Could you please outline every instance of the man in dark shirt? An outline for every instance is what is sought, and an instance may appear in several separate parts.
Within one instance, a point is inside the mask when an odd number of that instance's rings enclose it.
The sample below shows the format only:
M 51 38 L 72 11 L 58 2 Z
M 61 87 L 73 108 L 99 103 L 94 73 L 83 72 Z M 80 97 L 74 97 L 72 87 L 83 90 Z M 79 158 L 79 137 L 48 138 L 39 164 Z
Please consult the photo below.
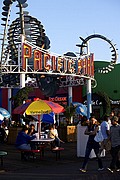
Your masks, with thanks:
M 119 157 L 120 147 L 120 125 L 118 123 L 118 118 L 119 117 L 115 116 L 111 119 L 112 126 L 110 128 L 110 132 L 111 148 L 111 152 L 112 160 L 110 164 L 110 167 L 108 168 L 107 169 L 111 172 L 113 173 L 115 170 L 118 171 L 120 171 L 120 161 Z
M 16 143 L 17 150 L 18 149 L 31 150 L 30 141 L 31 140 L 37 137 L 35 136 L 37 135 L 30 135 L 32 136 L 28 135 L 28 130 L 30 129 L 26 126 L 24 126 L 22 130 L 22 131 L 19 132 L 17 136 Z
M 85 152 L 85 156 L 84 161 L 82 165 L 82 168 L 80 168 L 80 171 L 85 173 L 87 169 L 88 159 L 89 161 L 89 156 L 92 150 L 93 149 L 96 155 L 98 162 L 98 166 L 99 166 L 98 170 L 101 171 L 104 169 L 103 166 L 99 151 L 99 142 L 96 142 L 94 139 L 94 138 L 96 134 L 99 129 L 98 127 L 98 123 L 96 119 L 95 120 L 95 116 L 91 116 L 87 127 L 84 133 L 85 135 L 89 135 L 87 143 Z

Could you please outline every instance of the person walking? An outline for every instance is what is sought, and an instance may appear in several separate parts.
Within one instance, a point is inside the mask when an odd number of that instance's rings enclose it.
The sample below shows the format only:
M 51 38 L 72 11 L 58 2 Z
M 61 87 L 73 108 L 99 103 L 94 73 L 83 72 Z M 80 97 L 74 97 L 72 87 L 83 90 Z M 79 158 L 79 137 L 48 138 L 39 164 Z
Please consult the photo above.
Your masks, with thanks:
M 112 148 L 110 147 L 111 145 L 110 143 L 108 147 L 108 145 L 110 132 L 109 116 L 110 115 L 105 115 L 103 120 L 100 126 L 101 127 L 101 131 L 103 136 L 103 141 L 101 142 L 100 153 L 103 151 L 104 148 L 107 152 L 108 151 Z
M 97 158 L 98 162 L 98 168 L 99 166 L 98 170 L 102 170 L 104 169 L 103 166 L 99 151 L 99 142 L 96 142 L 94 139 L 95 136 L 98 130 L 99 130 L 97 120 L 96 121 L 95 116 L 91 116 L 89 122 L 89 123 L 84 133 L 85 135 L 89 135 L 86 147 L 85 156 L 84 161 L 82 165 L 82 168 L 78 169 L 82 172 L 86 172 L 87 168 L 88 160 L 89 160 L 89 156 L 92 150 L 93 149 Z
M 112 126 L 110 128 L 110 133 L 111 147 L 112 145 L 111 149 L 111 153 L 112 159 L 110 165 L 107 169 L 111 172 L 113 173 L 115 170 L 118 171 L 120 171 L 120 160 L 119 156 L 120 148 L 120 125 L 118 123 L 118 118 L 119 117 L 115 116 L 114 117 L 113 116 L 111 120 Z

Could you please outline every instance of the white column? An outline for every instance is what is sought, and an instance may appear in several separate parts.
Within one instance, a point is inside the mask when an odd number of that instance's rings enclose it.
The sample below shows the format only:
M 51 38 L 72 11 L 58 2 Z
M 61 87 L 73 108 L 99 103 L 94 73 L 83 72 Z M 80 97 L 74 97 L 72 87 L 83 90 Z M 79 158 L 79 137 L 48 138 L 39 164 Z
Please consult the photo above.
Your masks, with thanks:
M 90 77 L 87 81 L 87 117 L 89 120 L 90 117 L 91 112 L 92 114 L 92 108 L 91 95 L 91 81 Z M 89 40 L 87 43 L 87 55 L 90 55 L 89 46 Z
M 72 102 L 72 87 L 68 87 L 68 99 L 69 107 Z
M 10 113 L 10 115 L 12 110 L 10 109 L 12 109 L 11 104 L 11 100 L 9 99 L 13 96 L 11 95 L 12 93 L 11 94 L 12 89 L 10 88 L 8 88 L 8 110 Z
M 60 117 L 58 113 L 57 115 L 57 123 L 59 127 L 60 123 L 60 118 L 59 120 Z
M 23 74 L 20 74 L 20 88 L 26 87 L 25 86 L 25 73 L 21 73 Z
M 91 79 L 88 79 L 87 82 L 87 117 L 89 120 L 90 117 L 91 112 L 92 114 L 92 108 L 91 95 Z
M 26 87 L 25 86 L 25 73 L 21 73 L 20 76 L 20 88 Z M 20 71 L 21 62 L 20 57 L 20 53 L 19 51 L 18 53 L 18 59 L 19 69 Z M 22 47 L 25 40 L 25 39 L 24 35 L 21 35 L 21 47 Z M 20 51 L 20 49 L 18 50 Z M 22 53 L 22 52 L 21 51 L 21 53 Z
M 68 99 L 69 107 L 72 102 L 72 87 L 70 87 L 72 86 L 68 87 Z M 73 123 L 73 117 L 71 117 L 71 123 Z

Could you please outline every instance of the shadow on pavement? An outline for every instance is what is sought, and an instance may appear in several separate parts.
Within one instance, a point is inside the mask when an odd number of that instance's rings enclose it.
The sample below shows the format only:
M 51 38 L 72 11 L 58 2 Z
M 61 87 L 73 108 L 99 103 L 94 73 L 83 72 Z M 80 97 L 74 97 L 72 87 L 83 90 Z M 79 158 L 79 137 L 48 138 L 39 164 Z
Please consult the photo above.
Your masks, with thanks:
M 0 179 L 3 180 L 5 179 L 10 180 L 23 180 L 20 178 L 24 178 L 24 180 L 31 179 L 37 180 L 38 179 L 43 180 L 47 179 L 54 180 L 52 179 L 61 180 L 68 180 L 66 179 L 73 180 L 108 180 L 106 179 L 113 180 L 111 179 L 116 180 L 120 179 L 120 172 L 111 173 L 106 170 L 110 163 L 111 157 L 109 153 L 107 153 L 105 157 L 102 158 L 104 167 L 105 169 L 102 171 L 97 171 L 98 167 L 97 162 L 95 158 L 89 160 L 88 167 L 88 169 L 86 173 L 82 173 L 78 170 L 82 166 L 83 158 L 81 157 L 77 158 L 77 143 L 75 142 L 70 142 L 63 144 L 63 148 L 64 146 L 65 150 L 61 152 L 61 159 L 56 161 L 56 158 L 55 153 L 51 152 L 50 147 L 46 147 L 44 154 L 44 157 L 40 159 L 40 155 L 39 157 L 37 153 L 34 162 L 31 158 L 27 161 L 21 161 L 21 157 L 20 152 L 16 149 L 14 145 L 6 144 L 0 144 L 0 151 L 7 151 L 8 155 L 4 157 L 3 166 L 0 167 Z

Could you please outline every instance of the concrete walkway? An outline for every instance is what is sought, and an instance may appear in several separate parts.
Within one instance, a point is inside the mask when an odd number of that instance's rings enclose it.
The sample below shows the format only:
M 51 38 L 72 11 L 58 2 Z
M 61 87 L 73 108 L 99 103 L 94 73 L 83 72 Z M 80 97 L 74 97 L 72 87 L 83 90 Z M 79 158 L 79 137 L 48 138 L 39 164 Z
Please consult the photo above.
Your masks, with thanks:
M 39 180 L 37 179 L 44 180 L 48 179 L 51 180 L 81 180 L 108 180 L 106 179 L 113 180 L 119 180 L 120 178 L 120 172 L 111 173 L 106 170 L 110 163 L 111 158 L 110 154 L 106 154 L 106 155 L 107 156 L 102 158 L 105 170 L 104 170 L 100 172 L 97 170 L 98 168 L 97 162 L 95 158 L 94 159 L 90 159 L 88 165 L 88 170 L 86 173 L 82 173 L 78 170 L 82 166 L 83 158 L 78 158 L 77 156 L 77 152 L 76 143 L 69 142 L 69 143 L 62 144 L 65 149 L 61 154 L 61 159 L 56 161 L 56 159 L 55 154 L 50 151 L 49 147 L 46 148 L 44 157 L 41 159 L 37 154 L 35 161 L 31 159 L 28 161 L 21 161 L 20 154 L 15 148 L 14 145 L 2 144 L 0 144 L 0 150 L 3 150 L 8 152 L 8 156 L 4 157 L 3 167 L 0 167 L 0 180 L 23 180 L 35 180 Z

